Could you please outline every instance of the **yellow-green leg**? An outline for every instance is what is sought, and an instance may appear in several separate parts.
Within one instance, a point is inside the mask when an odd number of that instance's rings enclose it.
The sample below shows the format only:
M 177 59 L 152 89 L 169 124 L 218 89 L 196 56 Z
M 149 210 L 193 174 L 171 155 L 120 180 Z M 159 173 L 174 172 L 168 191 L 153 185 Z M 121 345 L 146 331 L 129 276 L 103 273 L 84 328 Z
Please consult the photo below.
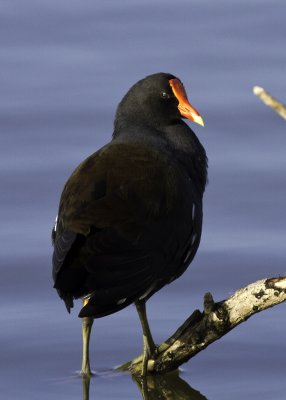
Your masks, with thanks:
M 81 375 L 86 377 L 90 377 L 92 375 L 90 366 L 89 355 L 89 348 L 90 336 L 93 323 L 94 319 L 89 317 L 86 317 L 82 318 L 82 362 Z M 84 306 L 87 302 L 87 300 L 84 300 Z
M 140 320 L 142 326 L 143 336 L 143 353 L 142 372 L 142 376 L 146 376 L 147 375 L 148 367 L 148 362 L 154 354 L 156 350 L 156 348 L 150 329 L 147 317 L 146 310 L 146 304 L 144 300 L 140 300 L 135 303 Z

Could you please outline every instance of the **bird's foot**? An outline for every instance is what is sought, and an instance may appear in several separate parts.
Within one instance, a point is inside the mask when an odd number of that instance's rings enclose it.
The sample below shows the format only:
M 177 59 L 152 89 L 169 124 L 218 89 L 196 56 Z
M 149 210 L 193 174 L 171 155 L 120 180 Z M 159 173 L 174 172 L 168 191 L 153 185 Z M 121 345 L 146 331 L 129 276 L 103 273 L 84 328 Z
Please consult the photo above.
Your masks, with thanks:
M 94 375 L 95 375 L 92 371 L 90 367 L 90 366 L 89 362 L 85 362 L 85 360 L 83 360 L 82 367 L 80 373 L 80 374 L 82 377 L 83 378 L 89 379 L 90 378 Z
M 144 339 L 144 350 L 142 362 L 141 377 L 144 377 L 148 375 L 148 371 L 152 370 L 152 365 L 154 361 L 158 356 L 158 347 L 153 343 L 147 343 L 147 341 L 145 341 L 145 336 Z
M 80 374 L 83 379 L 89 379 L 96 374 L 92 373 L 94 372 L 88 371 L 82 371 L 81 369 Z

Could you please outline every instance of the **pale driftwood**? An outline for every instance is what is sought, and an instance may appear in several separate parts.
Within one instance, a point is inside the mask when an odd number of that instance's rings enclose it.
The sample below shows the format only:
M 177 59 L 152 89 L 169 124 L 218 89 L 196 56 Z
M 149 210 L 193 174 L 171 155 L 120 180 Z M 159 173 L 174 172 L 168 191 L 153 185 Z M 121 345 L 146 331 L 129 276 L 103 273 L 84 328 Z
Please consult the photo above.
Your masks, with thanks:
M 253 93 L 257 96 L 268 106 L 276 111 L 282 118 L 286 119 L 286 106 L 279 101 L 268 93 L 268 92 L 261 87 L 259 86 L 254 86 L 253 89 Z
M 148 374 L 160 374 L 175 370 L 213 342 L 219 339 L 238 325 L 246 320 L 253 315 L 263 310 L 281 303 L 286 300 L 286 276 L 275 278 L 269 278 L 255 282 L 235 292 L 232 296 L 225 300 L 215 303 L 210 293 L 207 293 L 204 298 L 204 311 L 195 310 L 193 313 L 175 333 L 165 342 L 159 346 L 156 356 L 148 362 Z M 140 375 L 142 364 L 142 355 L 118 368 L 121 370 L 128 370 L 136 375 Z

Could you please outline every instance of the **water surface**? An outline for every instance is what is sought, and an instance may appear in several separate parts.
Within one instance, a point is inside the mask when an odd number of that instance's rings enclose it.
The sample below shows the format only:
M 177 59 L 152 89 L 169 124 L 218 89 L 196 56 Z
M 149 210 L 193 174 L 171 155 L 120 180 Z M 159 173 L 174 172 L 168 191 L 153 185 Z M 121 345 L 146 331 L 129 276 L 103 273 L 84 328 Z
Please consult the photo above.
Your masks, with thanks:
M 260 278 L 285 274 L 286 219 L 284 213 L 286 194 L 286 141 L 285 122 L 262 104 L 251 92 L 253 85 L 260 84 L 286 102 L 285 1 L 175 1 L 111 1 L 106 2 L 54 0 L 2 1 L 0 17 L 0 123 L 1 239 L 0 388 L 3 399 L 82 399 L 81 381 L 76 374 L 81 357 L 79 303 L 70 316 L 52 288 L 50 231 L 57 209 L 59 196 L 65 181 L 75 166 L 85 157 L 109 140 L 116 106 L 128 88 L 137 80 L 150 73 L 161 71 L 172 72 L 183 80 L 191 101 L 200 111 L 206 123 L 205 129 L 194 127 L 209 155 L 210 176 L 204 204 L 205 215 L 203 237 L 199 252 L 192 266 L 180 280 L 165 288 L 151 299 L 148 308 L 154 335 L 158 342 L 165 340 L 195 308 L 201 308 L 203 295 L 209 289 L 217 300 L 227 297 L 236 289 Z M 281 399 L 285 397 L 285 304 L 254 317 L 200 354 L 182 368 L 181 378 L 207 399 Z M 141 399 L 139 390 L 128 374 L 113 374 L 111 368 L 137 355 L 142 348 L 139 322 L 133 306 L 117 314 L 95 322 L 93 331 L 91 355 L 92 365 L 97 374 L 91 383 L 91 398 L 106 399 Z

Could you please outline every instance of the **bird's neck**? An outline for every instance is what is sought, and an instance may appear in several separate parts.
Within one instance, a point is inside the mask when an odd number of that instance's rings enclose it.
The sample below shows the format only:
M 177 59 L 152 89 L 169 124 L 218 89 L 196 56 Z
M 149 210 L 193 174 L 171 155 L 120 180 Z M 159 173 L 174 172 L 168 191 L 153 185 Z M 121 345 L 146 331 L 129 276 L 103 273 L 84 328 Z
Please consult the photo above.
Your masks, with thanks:
M 202 195 L 207 181 L 207 157 L 204 148 L 193 131 L 189 127 L 186 123 L 181 120 L 176 123 L 162 127 L 153 125 L 151 126 L 143 120 L 139 125 L 137 121 L 133 121 L 129 119 L 128 121 L 124 120 L 123 124 L 119 124 L 115 125 L 115 129 L 113 135 L 113 142 L 122 143 L 136 143 L 148 146 L 161 152 L 165 152 L 170 154 L 171 158 L 175 158 L 184 168 Z
M 208 162 L 205 150 L 196 135 L 186 123 L 180 120 L 180 123 L 175 125 L 169 126 L 165 128 L 165 136 L 171 150 L 181 165 L 183 165 L 187 172 L 201 194 L 204 192 L 207 181 L 207 172 Z

